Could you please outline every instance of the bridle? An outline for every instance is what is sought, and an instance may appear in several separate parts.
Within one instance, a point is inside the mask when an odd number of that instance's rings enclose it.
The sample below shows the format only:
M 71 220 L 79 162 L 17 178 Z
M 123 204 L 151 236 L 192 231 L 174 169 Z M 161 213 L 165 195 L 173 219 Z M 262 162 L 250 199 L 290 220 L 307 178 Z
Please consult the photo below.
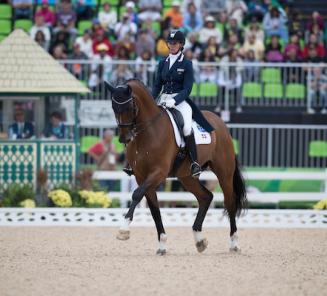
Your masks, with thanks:
M 122 107 L 122 110 L 118 112 L 114 111 L 116 113 L 123 113 L 130 108 L 125 108 L 126 104 L 128 104 L 132 101 L 132 109 L 133 117 L 131 121 L 127 123 L 120 123 L 116 115 L 117 126 L 120 128 L 127 128 L 132 135 L 133 138 L 137 137 L 140 133 L 144 131 L 152 124 L 157 120 L 160 118 L 164 111 L 160 110 L 160 112 L 150 119 L 139 123 L 136 122 L 137 117 L 139 113 L 139 108 L 135 101 L 135 99 L 132 95 L 131 97 L 122 102 L 115 100 L 112 96 L 112 101 L 116 104 Z

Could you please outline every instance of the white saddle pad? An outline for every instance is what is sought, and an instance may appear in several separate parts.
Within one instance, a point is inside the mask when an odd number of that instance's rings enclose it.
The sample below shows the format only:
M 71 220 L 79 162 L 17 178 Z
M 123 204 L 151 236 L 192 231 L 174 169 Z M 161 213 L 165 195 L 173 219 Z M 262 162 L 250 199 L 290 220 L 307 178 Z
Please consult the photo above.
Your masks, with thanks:
M 193 132 L 194 130 L 195 141 L 197 145 L 202 144 L 210 144 L 211 142 L 211 135 L 203 128 L 199 125 L 193 120 L 192 124 Z M 170 119 L 173 126 L 176 144 L 180 147 L 184 147 L 185 145 L 184 138 L 182 137 L 181 136 L 179 132 L 176 124 L 171 113 L 166 109 Z

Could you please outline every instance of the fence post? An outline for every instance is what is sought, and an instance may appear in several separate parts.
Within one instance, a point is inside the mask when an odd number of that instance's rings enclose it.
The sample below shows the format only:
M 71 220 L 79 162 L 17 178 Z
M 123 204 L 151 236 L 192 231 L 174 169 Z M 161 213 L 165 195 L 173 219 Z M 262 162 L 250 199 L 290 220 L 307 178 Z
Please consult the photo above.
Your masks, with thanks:
M 272 148 L 273 142 L 272 144 L 273 140 L 272 138 L 273 136 L 273 131 L 272 127 L 268 127 L 268 167 L 272 167 Z

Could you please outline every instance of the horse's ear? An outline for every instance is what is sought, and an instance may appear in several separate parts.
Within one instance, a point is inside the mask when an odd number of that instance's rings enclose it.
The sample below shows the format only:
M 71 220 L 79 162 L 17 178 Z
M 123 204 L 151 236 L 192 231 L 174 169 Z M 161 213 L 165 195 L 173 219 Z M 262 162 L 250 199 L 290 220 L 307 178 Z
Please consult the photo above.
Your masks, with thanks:
M 128 95 L 131 95 L 132 93 L 132 89 L 130 85 L 128 83 L 127 85 L 127 89 Z
M 108 91 L 113 92 L 114 92 L 115 89 L 116 88 L 111 85 L 106 81 L 104 81 L 105 86 Z

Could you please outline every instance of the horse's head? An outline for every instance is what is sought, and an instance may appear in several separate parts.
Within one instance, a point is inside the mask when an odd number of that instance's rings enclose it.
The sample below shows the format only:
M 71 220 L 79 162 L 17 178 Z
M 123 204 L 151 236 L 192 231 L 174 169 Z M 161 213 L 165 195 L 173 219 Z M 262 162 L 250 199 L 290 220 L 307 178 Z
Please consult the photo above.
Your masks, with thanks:
M 132 94 L 132 88 L 128 84 L 115 87 L 111 86 L 109 83 L 105 82 L 106 87 L 112 94 L 112 106 L 114 111 L 118 126 L 119 130 L 119 141 L 125 144 L 129 142 L 134 138 L 135 134 L 136 118 L 138 110 L 136 103 Z

